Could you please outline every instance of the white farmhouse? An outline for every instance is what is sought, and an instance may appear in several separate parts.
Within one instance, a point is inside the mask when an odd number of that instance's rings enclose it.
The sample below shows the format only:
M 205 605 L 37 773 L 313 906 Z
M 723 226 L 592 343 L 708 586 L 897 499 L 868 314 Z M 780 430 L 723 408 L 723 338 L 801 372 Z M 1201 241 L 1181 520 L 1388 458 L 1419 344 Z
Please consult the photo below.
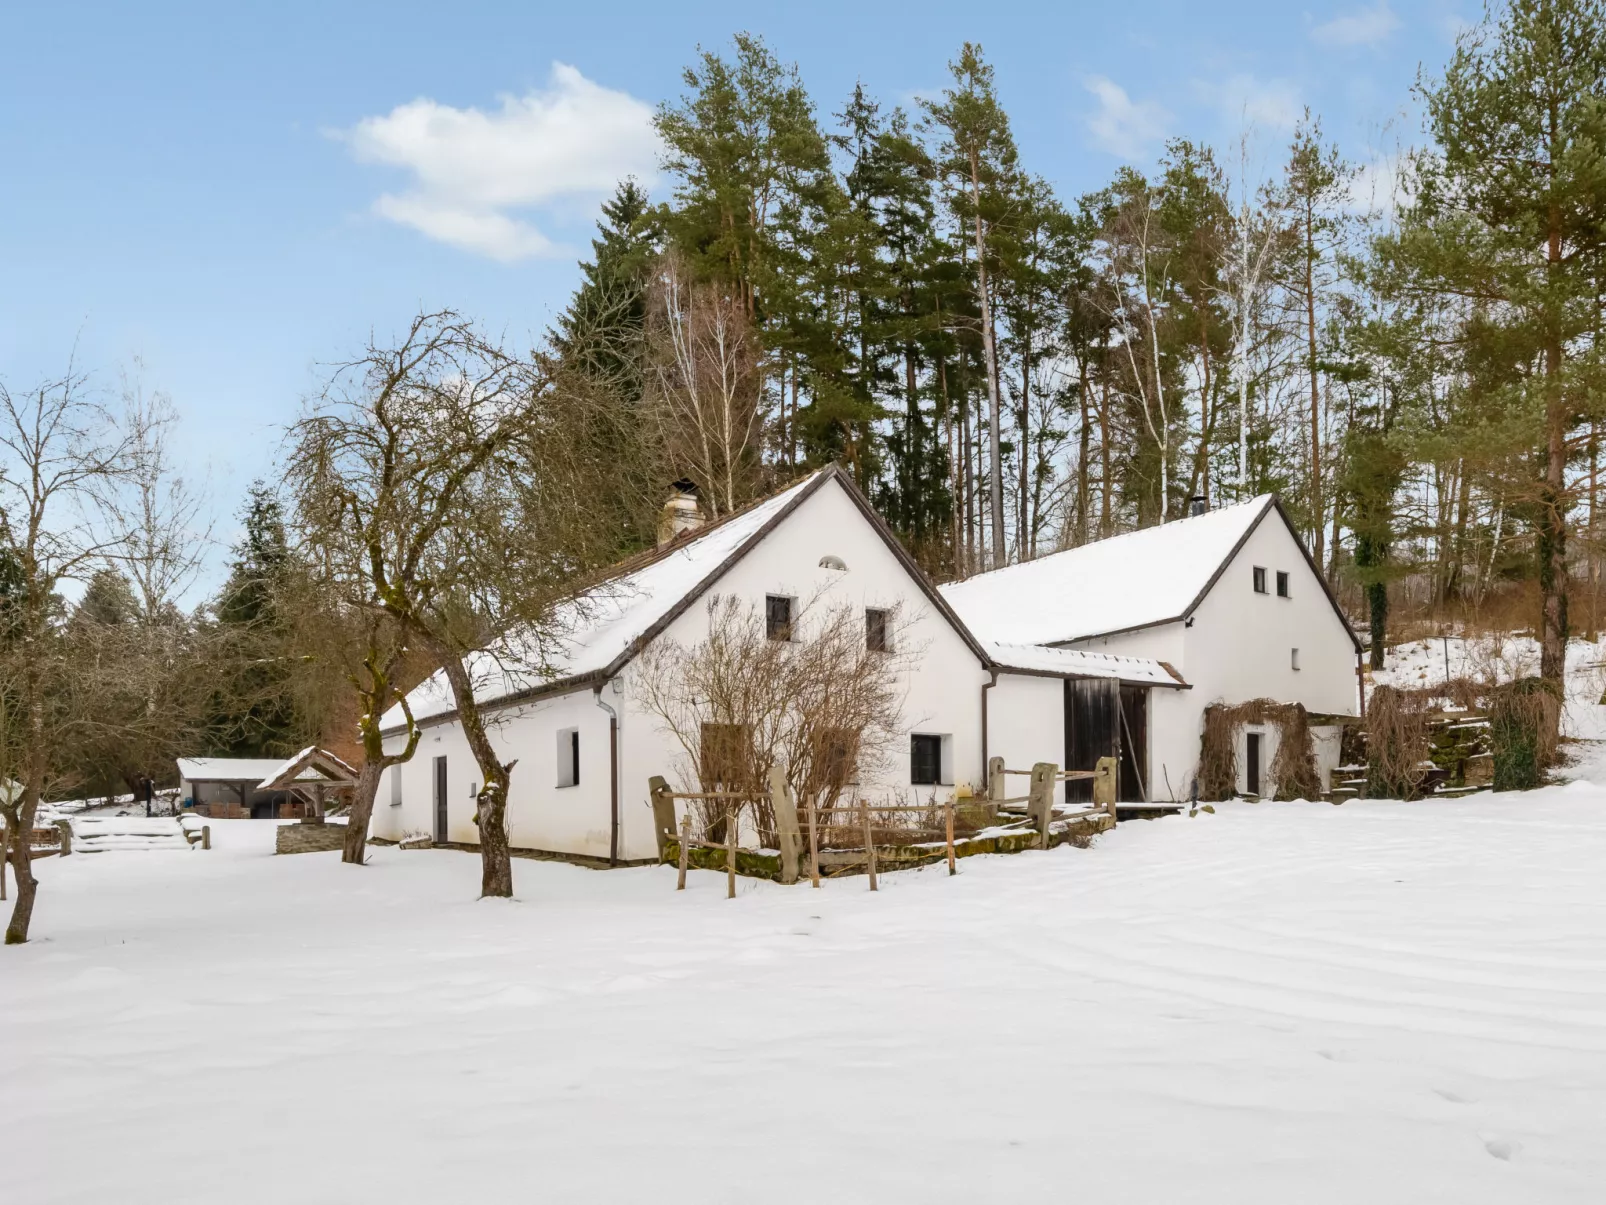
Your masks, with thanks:
M 941 593 L 997 660 L 1022 662 L 1060 650 L 1119 655 L 1161 664 L 1189 689 L 1146 693 L 1088 680 L 1068 682 L 1057 707 L 1050 687 L 1025 688 L 1021 679 L 1005 679 L 993 692 L 991 726 L 1021 731 L 1035 723 L 1037 746 L 1050 739 L 1053 724 L 1064 725 L 1064 765 L 1079 770 L 1115 742 L 1122 756 L 1122 800 L 1185 801 L 1193 796 L 1205 707 L 1261 699 L 1300 703 L 1317 716 L 1354 716 L 1358 710 L 1358 641 L 1276 497 L 1268 495 L 987 573 L 944 587 Z M 1257 795 L 1271 788 L 1264 778 L 1275 754 L 1276 732 L 1249 725 L 1237 751 L 1240 790 Z M 1318 724 L 1312 728 L 1325 786 L 1338 757 L 1338 727 Z
M 1017 683 L 1023 705 L 1036 690 L 1062 698 L 1069 680 L 1094 679 L 1145 697 L 1151 684 L 1175 694 L 1183 683 L 1155 661 L 1048 649 L 989 650 L 969 632 L 844 472 L 832 466 L 733 516 L 700 527 L 686 497 L 671 500 L 661 548 L 623 565 L 574 609 L 558 647 L 543 650 L 544 672 L 510 672 L 480 657 L 474 680 L 502 759 L 516 761 L 509 797 L 509 840 L 512 847 L 616 863 L 656 858 L 657 843 L 648 795 L 649 777 L 662 774 L 686 790 L 680 746 L 642 702 L 630 665 L 656 640 L 694 646 L 708 634 L 707 598 L 734 595 L 762 608 L 783 639 L 790 609 L 805 599 L 864 610 L 867 642 L 877 640 L 877 612 L 899 613 L 898 637 L 920 651 L 906 670 L 904 713 L 909 751 L 856 785 L 861 796 L 949 797 L 973 783 L 984 792 L 990 743 L 1016 767 L 1063 759 L 1064 733 L 1029 716 L 1012 718 L 992 700 L 1002 684 Z M 427 833 L 439 842 L 475 843 L 474 806 L 480 776 L 439 673 L 408 696 L 423 735 L 412 759 L 391 769 L 376 801 L 373 830 L 380 839 Z M 382 721 L 391 748 L 400 743 L 404 721 L 398 706 Z

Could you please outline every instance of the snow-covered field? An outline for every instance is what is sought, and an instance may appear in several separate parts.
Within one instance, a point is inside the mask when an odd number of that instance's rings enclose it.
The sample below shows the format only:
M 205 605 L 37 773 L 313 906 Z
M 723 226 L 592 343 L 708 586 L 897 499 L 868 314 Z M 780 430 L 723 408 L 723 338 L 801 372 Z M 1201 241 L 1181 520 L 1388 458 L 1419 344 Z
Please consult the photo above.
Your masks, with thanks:
M 722 875 L 702 873 L 679 895 L 668 868 L 600 872 L 524 860 L 515 865 L 518 901 L 476 901 L 478 860 L 461 852 L 376 850 L 368 868 L 343 867 L 334 853 L 272 858 L 270 823 L 212 822 L 217 849 L 46 858 L 35 942 L 0 952 L 3 1201 L 40 1202 L 862 1201 L 1321 1202 L 1597 1202 L 1606 1198 L 1606 787 L 1578 782 L 1533 793 L 1453 802 L 1227 805 L 1218 814 L 1123 825 L 1092 848 L 966 860 L 953 880 L 937 869 L 809 888 L 747 883 L 727 902 Z

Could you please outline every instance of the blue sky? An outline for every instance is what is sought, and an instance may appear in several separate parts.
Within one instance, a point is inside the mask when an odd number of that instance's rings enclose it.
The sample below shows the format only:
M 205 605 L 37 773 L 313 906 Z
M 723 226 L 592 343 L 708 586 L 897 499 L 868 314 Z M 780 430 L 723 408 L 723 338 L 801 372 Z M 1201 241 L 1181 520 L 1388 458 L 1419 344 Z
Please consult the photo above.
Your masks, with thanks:
M 983 43 L 1028 166 L 1071 197 L 1102 185 L 1122 162 L 1151 163 L 1164 137 L 1186 134 L 1235 153 L 1245 111 L 1254 119 L 1260 163 L 1275 163 L 1293 118 L 1308 104 L 1353 160 L 1380 162 L 1419 134 L 1408 91 L 1419 67 L 1440 70 L 1459 25 L 1480 15 L 1474 0 L 1324 0 L 1320 3 L 930 4 L 796 3 L 772 12 L 749 4 L 279 3 L 102 5 L 16 0 L 0 13 L 0 367 L 12 388 L 59 371 L 72 353 L 109 390 L 137 356 L 147 386 L 170 392 L 183 417 L 182 449 L 210 481 L 225 541 L 247 482 L 271 470 L 280 434 L 331 362 L 392 331 L 420 306 L 453 306 L 522 342 L 540 335 L 572 289 L 601 190 L 622 170 L 651 177 L 653 150 L 645 114 L 680 88 L 679 74 L 700 45 L 722 47 L 737 28 L 762 34 L 781 57 L 796 61 L 822 114 L 837 110 L 857 78 L 888 105 L 943 87 L 946 62 L 965 38 Z

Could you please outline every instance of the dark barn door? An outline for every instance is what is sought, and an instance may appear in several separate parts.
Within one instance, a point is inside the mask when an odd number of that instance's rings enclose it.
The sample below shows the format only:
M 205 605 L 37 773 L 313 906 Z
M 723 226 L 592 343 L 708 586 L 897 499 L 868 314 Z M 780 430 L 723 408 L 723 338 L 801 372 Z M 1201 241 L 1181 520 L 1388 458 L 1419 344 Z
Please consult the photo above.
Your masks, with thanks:
M 433 761 L 434 775 L 434 842 L 443 844 L 448 840 L 447 833 L 448 818 L 447 801 L 447 757 L 438 755 Z
M 1147 744 L 1147 711 L 1148 689 L 1142 686 L 1123 685 L 1120 690 L 1120 702 L 1123 725 L 1121 735 L 1121 756 L 1118 787 L 1118 800 L 1125 802 L 1142 802 L 1149 799 Z
M 1065 684 L 1065 770 L 1093 771 L 1100 757 L 1120 757 L 1120 683 L 1111 679 L 1068 679 Z M 1088 780 L 1073 780 L 1066 783 L 1066 802 L 1087 803 L 1092 802 L 1092 782 Z
M 1258 797 L 1261 793 L 1262 763 L 1262 736 L 1258 733 L 1247 733 L 1246 738 L 1246 794 Z

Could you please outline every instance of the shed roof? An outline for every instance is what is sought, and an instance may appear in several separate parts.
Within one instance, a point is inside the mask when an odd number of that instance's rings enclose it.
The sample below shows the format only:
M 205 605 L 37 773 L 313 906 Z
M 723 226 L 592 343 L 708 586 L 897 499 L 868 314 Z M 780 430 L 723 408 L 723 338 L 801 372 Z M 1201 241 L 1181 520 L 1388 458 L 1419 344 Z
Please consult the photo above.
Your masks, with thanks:
M 279 758 L 231 758 L 207 757 L 176 759 L 180 778 L 187 781 L 250 782 L 253 786 L 276 772 L 285 763 Z
M 1189 686 L 1177 671 L 1167 663 L 1158 660 L 1036 645 L 1020 645 L 986 642 L 984 646 L 993 664 L 1002 670 L 1049 676 L 1072 677 L 1114 678 L 1126 683 L 1181 688 Z
M 1275 513 L 1304 553 L 1303 545 L 1274 494 L 1264 494 L 1252 500 L 1099 541 L 942 586 L 943 595 L 979 639 L 1025 645 L 1063 643 L 1182 620 L 1198 606 L 1237 551 L 1266 515 Z M 1354 636 L 1329 590 L 1328 597 L 1353 642 Z M 1326 581 L 1305 553 L 1310 570 L 1326 591 Z

